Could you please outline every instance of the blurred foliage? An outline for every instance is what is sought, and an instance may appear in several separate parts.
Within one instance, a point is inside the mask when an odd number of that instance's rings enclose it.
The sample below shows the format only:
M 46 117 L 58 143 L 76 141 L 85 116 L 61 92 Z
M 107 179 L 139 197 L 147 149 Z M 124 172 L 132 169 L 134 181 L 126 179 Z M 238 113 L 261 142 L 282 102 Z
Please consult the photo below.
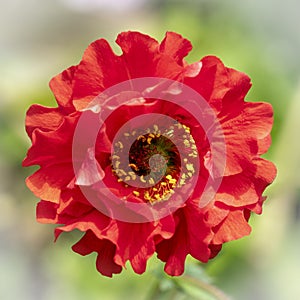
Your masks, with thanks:
M 25 110 L 34 102 L 54 107 L 55 102 L 47 84 L 50 78 L 72 64 L 77 64 L 88 43 L 100 37 L 105 37 L 112 43 L 118 32 L 129 29 L 142 31 L 162 40 L 166 30 L 179 32 L 190 40 L 194 47 L 187 60 L 191 62 L 210 54 L 219 56 L 226 65 L 244 72 L 251 77 L 253 86 L 247 97 L 248 101 L 266 101 L 272 103 L 275 113 L 275 122 L 272 134 L 274 144 L 266 156 L 277 163 L 279 170 L 278 178 L 267 194 L 271 195 L 266 204 L 263 217 L 251 218 L 253 232 L 251 236 L 225 245 L 219 256 L 204 266 L 205 274 L 194 260 L 188 259 L 190 267 L 184 276 L 199 279 L 209 286 L 213 283 L 238 299 L 298 299 L 300 292 L 295 278 L 299 278 L 299 201 L 299 181 L 298 176 L 300 145 L 298 140 L 300 91 L 296 94 L 298 74 L 287 62 L 287 58 L 270 49 L 268 37 L 253 29 L 246 15 L 235 1 L 151 1 L 129 9 L 125 12 L 99 9 L 84 11 L 72 8 L 72 1 L 40 2 L 36 0 L 21 1 L 16 0 L 2 4 L 3 21 L 11 15 L 12 21 L 8 31 L 1 36 L 0 57 L 1 76 L 0 87 L 0 200 L 2 207 L 0 214 L 1 262 L 0 281 L 0 299 L 13 299 L 121 299 L 127 297 L 140 300 L 161 299 L 213 299 L 209 293 L 202 292 L 193 281 L 177 279 L 173 280 L 163 274 L 163 266 L 155 257 L 149 261 L 147 272 L 140 276 L 133 273 L 130 266 L 121 274 L 111 279 L 102 277 L 95 269 L 95 254 L 84 258 L 71 252 L 70 247 L 79 237 L 78 232 L 63 235 L 57 243 L 53 244 L 52 227 L 35 223 L 35 199 L 25 186 L 24 178 L 33 172 L 34 168 L 21 169 L 21 161 L 25 157 L 29 142 L 24 129 Z M 25 26 L 14 25 L 20 19 Z M 284 24 L 277 24 L 284 31 Z M 256 9 L 261 9 L 258 1 Z M 277 47 L 285 46 L 277 43 Z

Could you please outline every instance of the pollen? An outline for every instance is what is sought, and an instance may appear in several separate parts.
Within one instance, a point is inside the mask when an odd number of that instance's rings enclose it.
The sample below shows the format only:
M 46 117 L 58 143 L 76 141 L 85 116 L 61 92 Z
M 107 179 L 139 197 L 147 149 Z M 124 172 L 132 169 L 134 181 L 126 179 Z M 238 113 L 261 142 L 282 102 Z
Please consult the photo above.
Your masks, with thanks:
M 145 181 L 143 174 L 141 177 L 140 175 L 140 181 L 144 183 L 146 183 L 146 179 Z
M 186 169 L 189 171 L 195 172 L 193 164 L 189 163 L 186 164 Z
M 119 169 L 116 171 L 125 176 L 127 176 L 127 174 L 123 169 Z
M 150 178 L 149 181 L 150 184 L 153 185 L 155 184 L 155 182 L 153 178 Z
M 139 135 L 137 139 L 138 141 L 141 140 L 144 142 L 146 140 L 144 136 L 143 135 L 140 135 L 140 137 Z
M 128 172 L 129 176 L 130 175 L 132 180 L 136 180 L 136 176 L 137 177 L 135 173 L 133 172 Z
M 134 164 L 129 164 L 129 165 L 133 170 L 137 171 L 138 169 L 138 167 Z
M 137 191 L 133 191 L 133 194 L 138 197 L 140 196 L 140 193 Z
M 190 142 L 188 140 L 184 140 L 184 144 L 187 148 L 188 147 L 190 146 Z
M 121 149 L 125 148 L 124 147 L 122 143 L 123 142 L 117 141 L 119 142 L 115 143 L 115 146 L 119 147 Z

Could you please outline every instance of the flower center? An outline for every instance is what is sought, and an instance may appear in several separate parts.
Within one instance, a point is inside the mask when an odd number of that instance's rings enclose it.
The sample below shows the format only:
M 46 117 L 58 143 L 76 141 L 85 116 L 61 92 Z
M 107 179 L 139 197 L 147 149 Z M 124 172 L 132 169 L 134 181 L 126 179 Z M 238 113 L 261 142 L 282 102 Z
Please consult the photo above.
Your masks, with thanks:
M 176 146 L 171 140 L 164 136 L 160 134 L 151 133 L 145 135 L 139 136 L 131 146 L 129 154 L 129 158 L 130 166 L 133 170 L 138 176 L 143 176 L 148 175 L 152 172 L 156 175 L 160 175 L 165 173 L 166 170 L 169 174 L 173 170 L 180 167 L 180 156 Z
M 126 132 L 119 141 L 115 143 L 115 152 L 112 158 L 113 173 L 118 177 L 118 181 L 124 183 L 126 188 L 130 185 L 136 187 L 133 182 L 136 180 L 141 183 L 149 185 L 145 188 L 137 187 L 131 194 L 153 204 L 162 201 L 168 200 L 174 192 L 175 187 L 179 187 L 183 186 L 188 178 L 192 177 L 195 172 L 193 160 L 197 157 L 197 147 L 188 127 L 179 123 L 175 123 L 174 126 L 159 129 L 157 125 L 153 125 L 153 129 L 148 128 L 146 134 L 139 134 L 138 131 Z M 119 153 L 121 153 L 129 137 L 134 139 L 129 151 L 129 170 L 124 165 L 125 162 L 121 161 Z M 177 146 L 181 144 L 184 151 L 184 158 L 183 160 Z

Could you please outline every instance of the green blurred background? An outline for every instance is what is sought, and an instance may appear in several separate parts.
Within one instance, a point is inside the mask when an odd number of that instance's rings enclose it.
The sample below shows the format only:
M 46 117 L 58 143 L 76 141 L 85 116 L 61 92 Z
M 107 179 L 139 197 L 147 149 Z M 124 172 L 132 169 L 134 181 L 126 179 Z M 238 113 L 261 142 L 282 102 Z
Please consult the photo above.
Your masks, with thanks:
M 184 290 L 176 294 L 167 292 L 172 283 L 159 275 L 164 266 L 154 258 L 150 261 L 147 272 L 141 276 L 133 274 L 130 267 L 112 279 L 104 278 L 95 271 L 95 254 L 84 258 L 71 252 L 70 246 L 80 237 L 78 233 L 64 234 L 57 243 L 53 244 L 53 226 L 37 224 L 35 220 L 35 205 L 38 200 L 25 187 L 24 180 L 34 169 L 21 169 L 21 162 L 30 144 L 24 130 L 25 112 L 30 104 L 37 103 L 54 106 L 55 102 L 48 86 L 50 78 L 70 66 L 78 63 L 86 46 L 96 38 L 105 37 L 112 45 L 119 31 L 138 30 L 161 40 L 166 30 L 175 31 L 190 39 L 194 47 L 187 60 L 191 62 L 209 54 L 218 55 L 226 65 L 245 72 L 252 78 L 253 86 L 247 98 L 251 101 L 268 101 L 274 106 L 275 118 L 272 147 L 266 157 L 278 165 L 278 176 L 275 182 L 266 192 L 268 196 L 263 215 L 251 217 L 252 236 L 225 245 L 220 255 L 203 267 L 213 283 L 234 299 L 243 300 L 253 299 L 300 300 L 300 182 L 299 178 L 300 162 L 300 144 L 299 140 L 300 122 L 300 55 L 299 17 L 300 2 L 296 0 L 227 1 L 201 0 L 197 1 L 147 0 L 55 0 L 51 1 L 31 0 L 2 0 L 0 6 L 0 218 L 0 300 L 22 299 L 26 300 L 83 299 L 155 299 L 155 288 L 160 282 L 165 294 L 164 299 L 192 299 Z M 189 260 L 193 266 L 196 261 Z

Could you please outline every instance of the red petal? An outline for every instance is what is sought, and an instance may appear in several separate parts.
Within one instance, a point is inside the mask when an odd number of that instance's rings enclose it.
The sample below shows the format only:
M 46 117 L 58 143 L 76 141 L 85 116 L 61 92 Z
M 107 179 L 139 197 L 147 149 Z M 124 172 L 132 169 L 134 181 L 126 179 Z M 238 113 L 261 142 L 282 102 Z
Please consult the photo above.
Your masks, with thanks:
M 129 260 L 133 268 L 136 273 L 140 274 L 144 272 L 146 268 L 146 263 L 150 256 L 152 256 L 155 250 L 155 247 L 153 239 L 154 231 L 154 227 L 152 223 L 133 224 L 121 222 L 115 222 L 113 227 L 109 228 L 107 233 L 114 241 L 117 247 L 115 258 L 116 263 L 120 265 L 124 266 L 126 261 Z
M 57 221 L 57 216 L 56 212 L 57 208 L 57 204 L 50 202 L 41 200 L 37 205 L 36 209 L 37 221 L 43 223 L 51 223 L 55 224 Z
M 130 76 L 134 78 L 139 77 L 150 76 L 155 74 L 155 68 L 154 59 L 158 52 L 159 45 L 157 41 L 149 36 L 138 32 L 124 32 L 118 35 L 116 42 L 121 48 L 123 52 L 123 59 L 126 64 L 126 67 Z
M 82 186 L 90 186 L 95 183 L 100 181 L 104 178 L 105 174 L 99 163 L 97 161 L 95 157 L 95 153 L 93 148 L 88 148 L 86 156 L 81 166 L 76 175 L 76 180 L 75 184 Z
M 222 249 L 222 245 L 215 245 L 211 244 L 213 245 L 209 245 L 210 251 L 211 249 L 211 254 L 210 259 L 214 258 L 221 250 Z
M 208 207 L 207 206 L 207 211 L 205 215 L 205 220 L 209 225 L 210 227 L 214 227 L 218 225 L 227 217 L 229 213 L 229 209 L 226 210 L 218 207 L 213 203 L 210 203 Z
M 250 82 L 250 78 L 245 74 L 225 67 L 221 60 L 214 56 L 207 56 L 201 59 L 202 66 L 200 72 L 197 77 L 189 78 L 185 78 L 185 83 L 196 90 L 201 96 L 205 98 L 208 103 L 218 112 L 222 110 L 223 103 L 223 99 L 226 94 L 230 92 L 227 96 L 231 102 L 236 103 L 237 101 L 242 99 L 249 89 L 251 85 Z
M 48 132 L 43 132 L 38 129 L 33 132 L 32 137 L 32 146 L 28 151 L 27 156 L 23 162 L 23 166 L 38 165 L 42 166 L 52 164 L 57 164 L 69 162 L 71 163 L 72 159 L 72 143 L 74 132 L 76 125 L 77 121 L 77 117 L 65 117 L 63 122 L 57 130 Z
M 266 153 L 271 145 L 272 142 L 271 135 L 268 135 L 264 138 L 260 139 L 257 141 L 258 147 L 258 155 L 262 155 L 262 154 Z
M 251 87 L 251 82 L 249 76 L 248 76 L 244 73 L 230 68 L 226 68 L 228 76 L 228 85 L 230 89 L 226 94 L 223 100 L 223 108 L 227 105 L 238 105 L 238 101 L 240 100 L 244 100 L 244 98 Z
M 88 201 L 82 193 L 79 187 L 77 185 L 74 189 L 70 190 L 63 191 L 61 194 L 61 200 L 58 208 L 57 209 L 57 214 L 59 215 L 61 224 L 62 223 L 70 223 L 71 219 L 76 219 L 85 215 L 91 212 L 94 208 Z
M 123 52 L 122 57 L 124 61 L 124 65 L 130 77 L 133 78 L 141 77 L 152 76 L 156 73 L 156 64 L 154 60 L 158 54 L 158 49 L 159 45 L 157 41 L 149 36 L 136 32 L 125 32 L 118 35 L 116 42 L 121 48 Z
M 175 221 L 173 215 L 169 215 L 169 216 L 162 218 L 164 219 L 159 220 L 158 225 L 157 225 L 155 230 L 156 236 L 156 241 L 160 240 L 161 239 L 168 239 L 172 237 L 175 231 Z
M 75 222 L 55 229 L 55 233 L 56 239 L 64 231 L 71 231 L 78 228 L 81 231 L 91 230 L 99 240 L 106 239 L 113 243 L 117 247 L 114 258 L 115 263 L 122 266 L 125 266 L 126 261 L 129 260 L 135 272 L 140 274 L 145 271 L 148 258 L 154 253 L 155 247 L 153 238 L 156 233 L 155 231 L 155 227 L 152 223 L 132 224 L 111 220 L 99 212 L 94 210 L 94 211 L 84 216 Z
M 208 245 L 211 238 L 210 228 L 204 223 L 204 216 L 199 208 L 193 205 L 188 205 L 177 214 L 179 221 L 176 227 L 176 231 L 172 238 L 163 241 L 156 246 L 158 256 L 162 261 L 166 262 L 165 269 L 166 273 L 172 276 L 177 276 L 183 274 L 185 260 L 187 255 L 190 254 L 197 259 L 203 262 L 207 262 L 210 256 L 210 252 Z
M 171 47 L 167 40 L 173 36 L 167 37 L 161 49 L 159 43 L 154 39 L 146 35 L 136 32 L 126 32 L 119 35 L 116 42 L 122 48 L 123 54 L 121 57 L 124 61 L 124 65 L 130 78 L 149 77 L 155 76 L 158 77 L 176 79 L 185 70 L 178 62 L 179 56 L 182 55 L 180 48 L 178 48 L 178 54 L 174 58 L 176 45 L 169 54 L 166 50 Z M 187 50 L 182 48 L 183 53 Z M 184 45 L 180 45 L 181 47 L 185 47 Z
M 228 215 L 221 224 L 216 227 L 218 228 L 215 228 L 215 233 L 214 237 L 212 241 L 213 244 L 222 244 L 226 242 L 240 238 L 250 234 L 251 230 L 251 228 L 247 222 L 244 215 L 243 211 L 238 210 L 236 211 L 230 211 Z
M 107 240 L 102 240 L 100 245 L 96 262 L 96 266 L 98 271 L 103 275 L 105 276 L 112 277 L 112 274 L 117 274 L 121 272 L 123 267 L 114 262 L 114 254 L 116 250 L 116 246 L 112 243 Z
M 88 230 L 92 230 L 95 235 L 100 239 L 102 239 L 106 237 L 103 233 L 105 228 L 110 225 L 111 220 L 107 217 L 98 211 L 94 210 L 80 218 L 75 221 L 70 218 L 70 224 L 56 228 L 55 230 L 55 234 L 56 240 L 62 232 L 68 232 L 77 229 L 83 232 L 85 232 Z
M 109 241 L 104 239 L 102 240 L 98 239 L 92 232 L 93 231 L 88 230 L 84 236 L 72 247 L 73 251 L 74 251 L 82 255 L 86 255 L 94 252 L 98 253 L 96 264 L 97 269 L 102 275 L 110 277 L 114 274 L 118 274 L 122 271 L 122 267 L 114 262 L 114 257 L 116 249 L 115 245 Z
M 221 101 L 226 92 L 229 90 L 228 83 L 227 71 L 225 67 L 221 61 L 216 57 L 212 56 L 208 56 L 201 59 L 202 67 L 198 76 L 191 78 L 185 78 L 185 84 L 186 84 L 196 90 L 201 96 L 205 98 L 208 103 L 219 111 L 221 110 L 222 105 Z
M 61 191 L 67 188 L 67 186 L 74 176 L 74 171 L 73 173 L 72 165 L 60 164 L 50 166 L 46 167 L 43 167 L 30 176 L 26 179 L 26 183 L 29 189 L 38 197 L 44 200 L 52 202 L 59 203 L 61 195 Z
M 260 158 L 252 159 L 252 162 L 245 171 L 237 175 L 229 176 L 224 177 L 221 185 L 216 195 L 216 200 L 226 204 L 227 205 L 236 207 L 240 207 L 252 205 L 256 203 L 260 200 L 262 194 L 265 189 L 274 179 L 276 175 L 276 169 L 273 163 L 266 160 Z
M 221 122 L 224 128 L 224 130 L 229 129 L 233 131 L 239 129 L 243 135 L 242 137 L 245 139 L 249 137 L 253 139 L 262 139 L 266 138 L 269 134 L 271 130 L 273 123 L 273 110 L 271 105 L 267 103 L 261 102 L 262 103 L 256 102 L 245 102 L 241 108 L 236 109 L 236 107 L 232 107 L 227 111 L 222 111 L 222 116 L 220 116 Z
M 63 120 L 63 116 L 61 112 L 60 108 L 50 108 L 38 105 L 32 105 L 27 112 L 25 124 L 26 124 L 26 130 L 30 138 L 32 138 L 32 132 L 37 128 L 42 131 L 51 131 L 57 129 L 62 122 Z
M 177 276 L 181 275 L 184 271 L 185 259 L 189 252 L 188 245 L 187 226 L 183 218 L 177 227 L 176 231 L 172 238 L 161 242 L 156 246 L 157 256 L 160 259 L 164 262 L 166 262 L 165 269 L 164 267 L 165 272 L 172 276 Z
M 160 45 L 159 50 L 172 57 L 178 64 L 183 66 L 183 58 L 192 50 L 192 46 L 190 42 L 186 39 L 185 39 L 180 35 L 176 33 L 172 32 L 167 32 L 165 37 L 163 41 L 162 41 Z
M 72 107 L 72 102 L 71 102 L 73 91 L 73 85 L 74 75 L 77 69 L 77 66 L 72 66 L 61 73 L 52 79 L 49 84 L 51 89 L 53 92 L 59 105 L 63 107 Z
M 263 103 L 244 103 L 242 110 L 233 108 L 229 111 L 227 111 L 228 115 L 221 118 L 221 122 L 226 143 L 226 165 L 225 176 L 230 175 L 238 174 L 244 169 L 248 168 L 250 163 L 251 157 L 266 150 L 266 145 L 269 145 L 269 139 L 266 139 L 270 132 L 273 122 L 273 115 L 272 108 L 269 104 Z
M 74 104 L 77 110 L 84 108 L 89 104 L 92 99 L 109 87 L 128 79 L 125 67 L 120 57 L 115 54 L 106 40 L 101 39 L 94 42 L 88 47 L 84 53 L 82 60 L 79 64 L 75 75 L 73 92 Z

